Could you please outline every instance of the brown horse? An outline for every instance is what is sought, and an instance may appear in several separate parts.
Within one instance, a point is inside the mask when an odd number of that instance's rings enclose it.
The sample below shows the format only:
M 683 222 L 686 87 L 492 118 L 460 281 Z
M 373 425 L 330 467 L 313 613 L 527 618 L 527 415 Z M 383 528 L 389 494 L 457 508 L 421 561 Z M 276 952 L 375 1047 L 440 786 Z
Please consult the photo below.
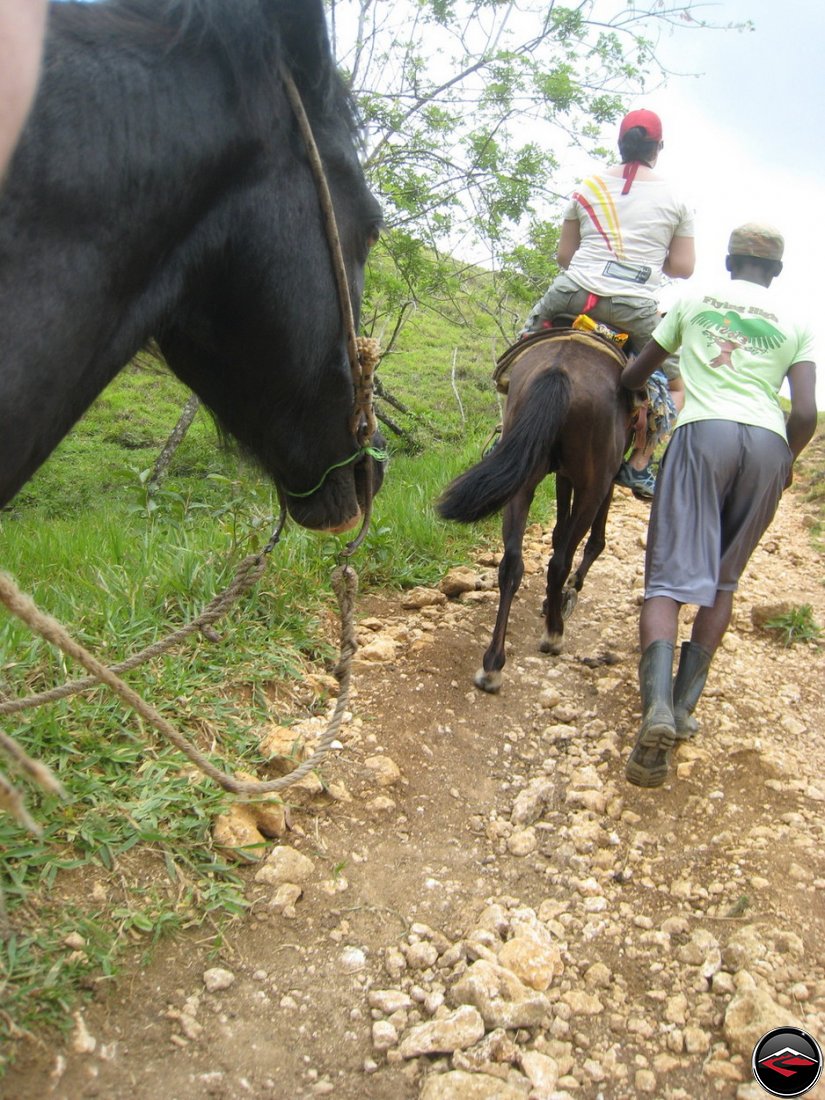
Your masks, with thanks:
M 628 444 L 633 398 L 619 383 L 625 356 L 603 338 L 574 330 L 552 330 L 527 340 L 508 352 L 509 386 L 501 441 L 485 458 L 453 482 L 439 500 L 438 511 L 446 519 L 472 523 L 504 507 L 503 524 L 504 554 L 499 567 L 500 602 L 494 631 L 475 680 L 476 686 L 489 693 L 499 692 L 505 660 L 505 637 L 510 608 L 524 573 L 522 545 L 529 509 L 537 486 L 549 473 L 556 473 L 557 518 L 552 537 L 553 551 L 548 568 L 544 608 L 545 630 L 539 649 L 558 656 L 563 644 L 564 619 L 570 615 L 588 570 L 604 548 L 606 521 L 612 498 L 614 478 Z M 589 529 L 590 533 L 578 569 L 565 589 L 576 550 Z

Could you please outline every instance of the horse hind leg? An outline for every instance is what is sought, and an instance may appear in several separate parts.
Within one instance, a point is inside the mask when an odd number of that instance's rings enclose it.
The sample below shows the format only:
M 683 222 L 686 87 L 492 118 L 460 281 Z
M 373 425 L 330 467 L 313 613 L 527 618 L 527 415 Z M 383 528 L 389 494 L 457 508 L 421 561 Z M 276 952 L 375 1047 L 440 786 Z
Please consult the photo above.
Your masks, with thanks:
M 535 487 L 531 485 L 520 490 L 517 494 L 505 507 L 503 519 L 504 552 L 499 568 L 499 606 L 491 640 L 483 658 L 483 664 L 474 677 L 475 686 L 488 693 L 495 694 L 500 690 L 503 678 L 502 671 L 506 660 L 505 651 L 506 633 L 512 602 L 523 578 L 524 570 L 522 547 L 527 518 Z
M 576 549 L 593 522 L 594 512 L 600 516 L 604 501 L 597 509 L 592 492 L 582 497 L 577 497 L 563 527 L 560 521 L 554 534 L 554 551 L 548 566 L 545 608 L 545 631 L 539 646 L 541 652 L 557 656 L 563 651 L 564 620 L 571 614 L 576 602 L 576 578 L 566 587 Z
M 611 482 L 604 499 L 597 512 L 592 524 L 589 536 L 585 545 L 581 561 L 573 579 L 568 582 L 569 590 L 575 594 L 581 590 L 585 578 L 591 566 L 604 550 L 606 543 L 605 533 L 607 517 L 611 506 L 613 494 L 613 483 Z
M 570 572 L 575 544 L 571 545 L 560 541 L 548 564 L 547 592 L 544 604 L 545 629 L 538 650 L 552 656 L 558 656 L 562 652 L 565 614 L 564 601 L 564 583 Z
M 572 484 L 569 479 L 558 472 L 556 478 L 556 521 L 552 535 L 552 543 L 553 551 L 548 567 L 546 590 L 542 611 L 545 621 L 545 632 L 539 644 L 540 651 L 552 655 L 558 655 L 562 648 L 562 631 L 555 631 L 551 633 L 547 626 L 550 618 L 551 577 L 565 555 L 572 511 Z M 566 609 L 563 596 L 560 617 L 565 619 L 571 611 Z
M 612 500 L 613 488 L 612 482 L 606 496 L 594 520 L 583 552 L 582 559 L 574 576 L 568 578 L 561 592 L 561 616 L 564 622 L 574 613 L 578 600 L 578 594 L 581 590 L 586 576 L 591 566 L 604 550 L 606 543 L 605 535 L 606 521 Z

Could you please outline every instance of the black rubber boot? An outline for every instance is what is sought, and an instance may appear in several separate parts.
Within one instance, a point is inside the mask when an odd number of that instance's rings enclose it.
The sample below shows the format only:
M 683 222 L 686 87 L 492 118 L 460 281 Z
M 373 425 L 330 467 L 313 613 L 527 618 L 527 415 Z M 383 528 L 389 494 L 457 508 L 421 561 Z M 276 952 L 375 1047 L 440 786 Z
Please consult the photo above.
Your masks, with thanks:
M 713 654 L 701 645 L 691 642 L 682 642 L 679 665 L 673 685 L 673 710 L 677 740 L 687 740 L 695 735 L 699 727 L 692 714 L 704 688 Z
M 657 787 L 663 783 L 667 775 L 671 753 L 676 740 L 676 731 L 673 713 L 672 686 L 674 648 L 669 641 L 655 641 L 645 651 L 638 666 L 642 706 L 642 723 L 635 745 L 626 765 L 625 774 L 629 782 L 641 787 Z

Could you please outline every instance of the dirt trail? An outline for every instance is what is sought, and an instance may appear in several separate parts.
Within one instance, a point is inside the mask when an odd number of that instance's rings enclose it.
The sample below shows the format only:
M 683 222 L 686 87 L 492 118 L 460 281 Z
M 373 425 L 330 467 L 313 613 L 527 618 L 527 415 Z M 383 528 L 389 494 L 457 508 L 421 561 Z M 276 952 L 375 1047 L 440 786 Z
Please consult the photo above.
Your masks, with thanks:
M 83 1011 L 83 1027 L 62 1050 L 25 1046 L 0 1089 L 5 1100 L 150 1100 L 334 1097 L 338 1100 L 476 1098 L 751 1098 L 767 1095 L 751 1082 L 749 1036 L 792 1019 L 825 1043 L 825 652 L 806 645 L 784 649 L 751 623 L 752 607 L 786 601 L 812 604 L 817 622 L 825 623 L 822 561 L 811 548 L 804 505 L 790 493 L 739 589 L 733 625 L 697 713 L 702 728 L 662 790 L 644 792 L 625 783 L 623 768 L 637 724 L 636 631 L 648 508 L 622 492 L 609 519 L 607 551 L 593 568 L 567 632 L 567 653 L 554 660 L 536 651 L 548 532 L 531 528 L 526 582 L 514 606 L 504 686 L 499 697 L 482 696 L 471 684 L 494 619 L 495 595 L 487 590 L 414 612 L 392 596 L 361 601 L 362 635 L 375 659 L 358 665 L 353 719 L 326 774 L 338 797 L 318 793 L 293 812 L 293 829 L 281 842 L 310 860 L 293 871 L 303 894 L 247 876 L 252 909 L 215 955 L 194 937 L 163 946 L 149 967 L 134 966 Z M 477 566 L 482 585 L 489 582 L 490 568 Z

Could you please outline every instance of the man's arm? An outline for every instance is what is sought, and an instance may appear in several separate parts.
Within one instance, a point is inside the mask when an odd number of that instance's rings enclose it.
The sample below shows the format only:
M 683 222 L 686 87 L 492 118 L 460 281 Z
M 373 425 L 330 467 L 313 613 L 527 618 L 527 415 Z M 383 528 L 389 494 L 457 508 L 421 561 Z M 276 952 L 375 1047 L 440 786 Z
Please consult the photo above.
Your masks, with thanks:
M 32 103 L 38 82 L 47 7 L 47 0 L 0 0 L 0 182 L 10 160 Z
M 621 382 L 624 387 L 632 390 L 641 389 L 651 374 L 661 366 L 670 353 L 653 339 L 651 338 L 639 354 L 622 370 Z
M 808 361 L 803 361 L 792 364 L 787 375 L 791 396 L 791 411 L 786 424 L 786 431 L 790 449 L 795 460 L 813 436 L 817 423 L 817 415 L 815 391 L 815 363 Z M 785 488 L 789 487 L 793 478 L 793 469 L 791 469 Z

